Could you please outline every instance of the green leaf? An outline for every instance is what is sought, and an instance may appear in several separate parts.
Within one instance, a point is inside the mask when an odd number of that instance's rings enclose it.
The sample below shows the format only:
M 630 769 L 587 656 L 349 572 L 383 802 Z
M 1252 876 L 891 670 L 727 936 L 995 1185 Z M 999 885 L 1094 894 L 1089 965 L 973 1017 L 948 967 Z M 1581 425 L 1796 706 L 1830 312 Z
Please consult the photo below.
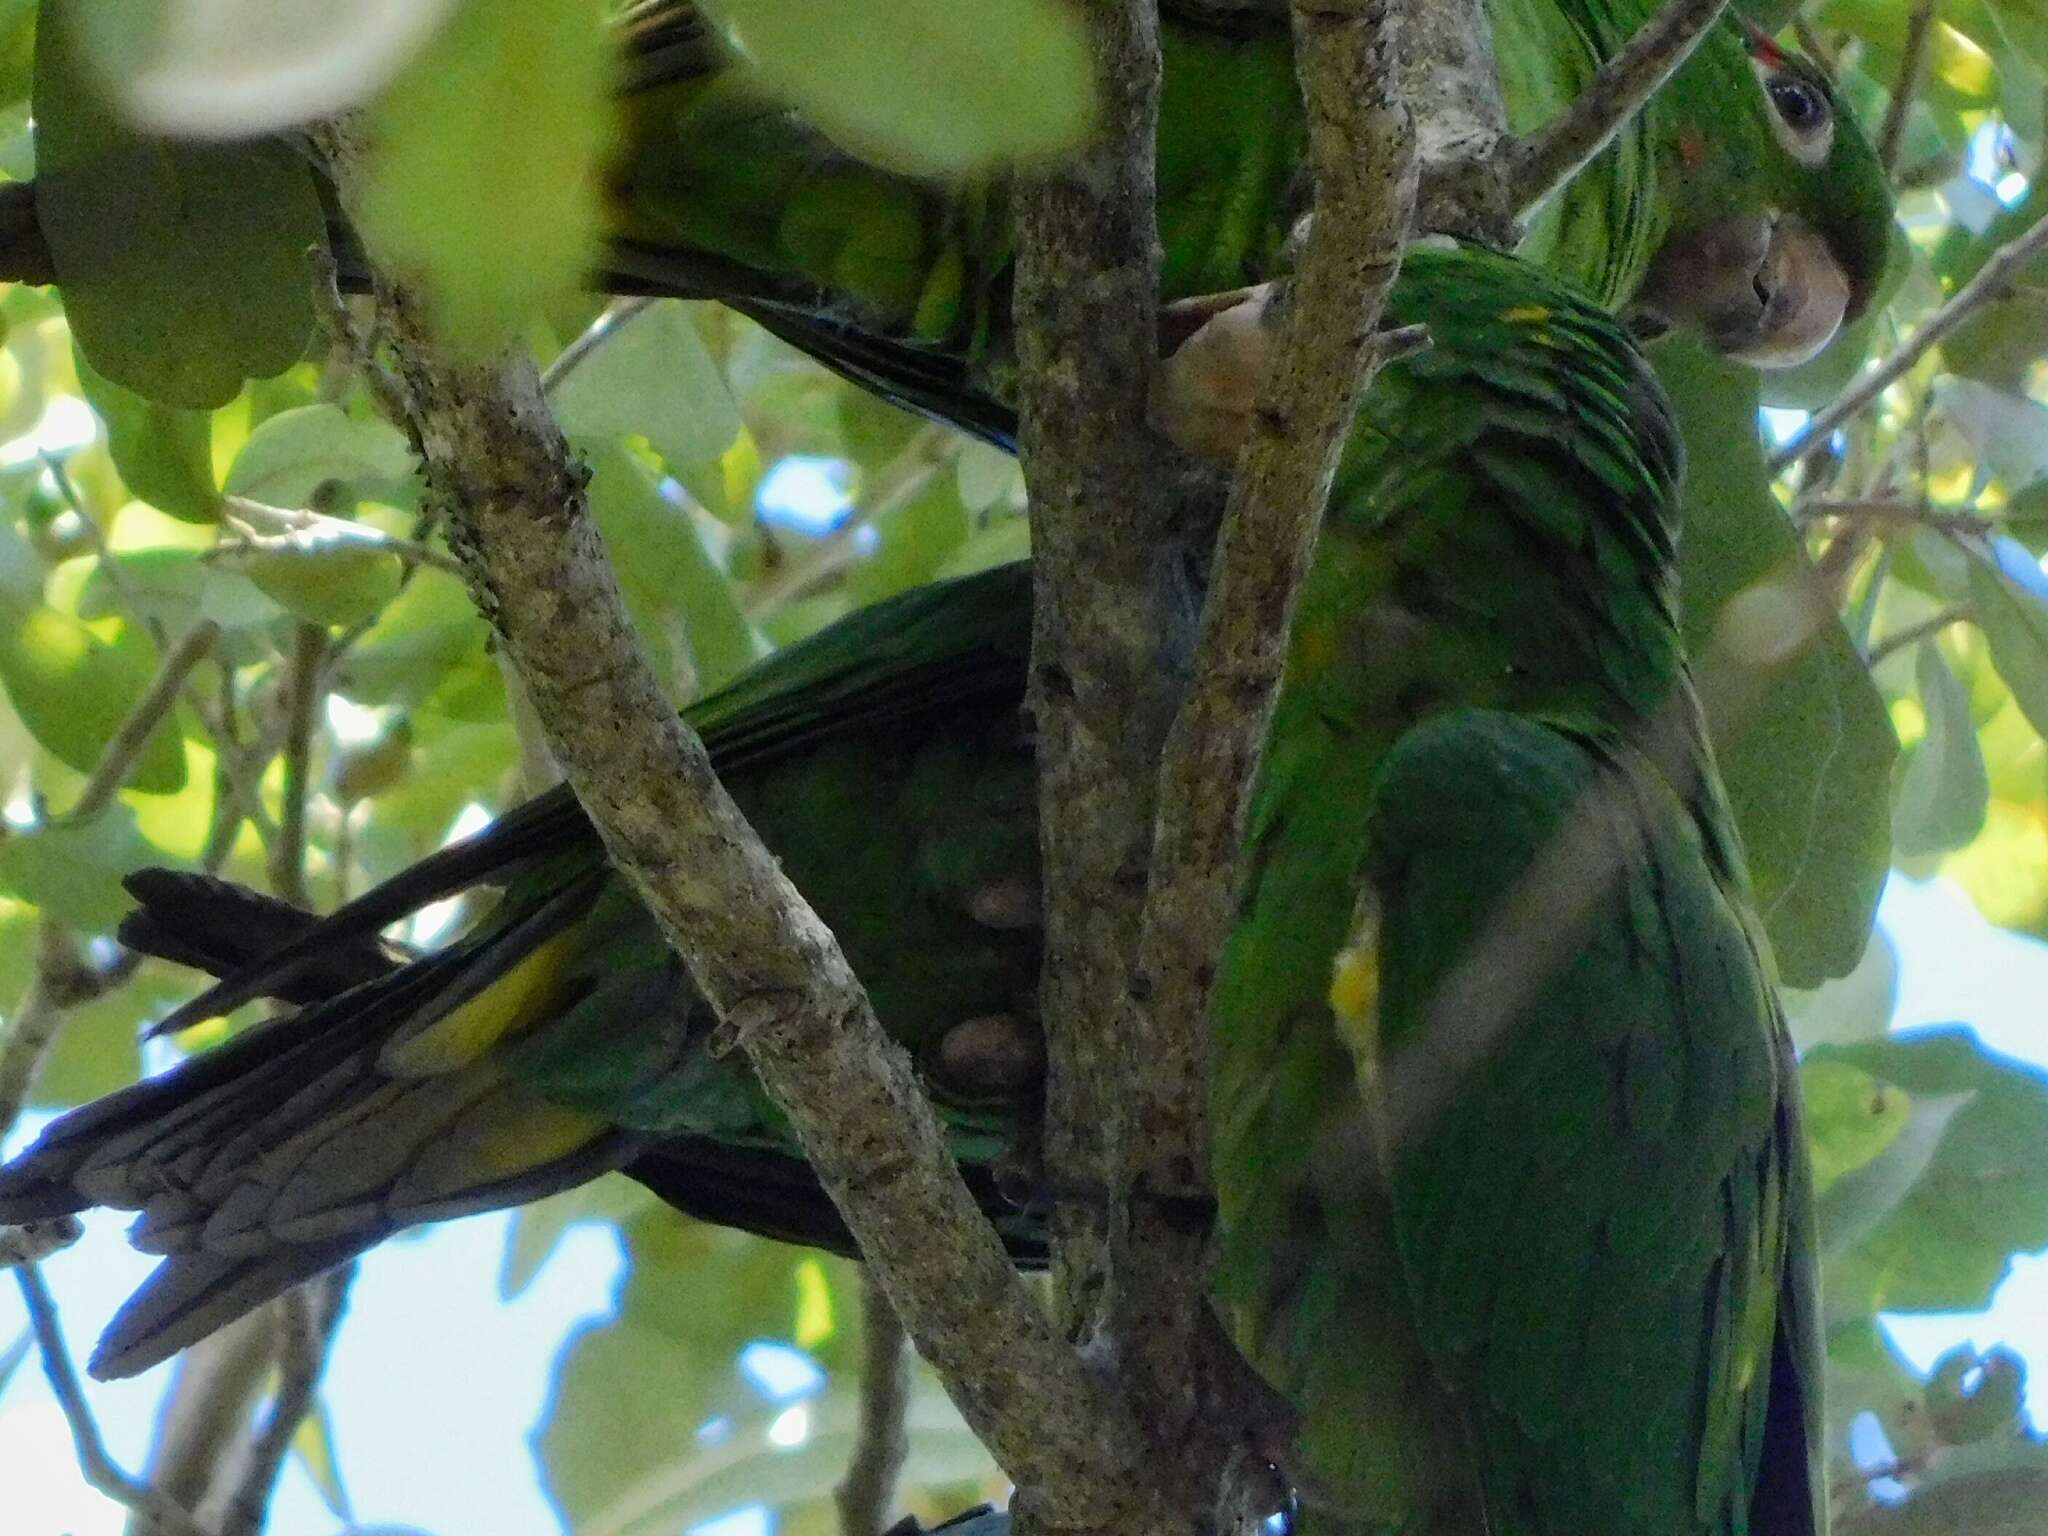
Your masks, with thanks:
M 109 454 L 122 481 L 135 497 L 178 519 L 195 523 L 212 523 L 218 516 L 218 498 L 212 463 L 212 413 L 156 403 L 102 376 L 75 344 L 74 359 L 81 389 L 107 428 Z
M 0 602 L 0 681 L 20 718 L 37 740 L 62 762 L 82 773 L 90 773 L 120 724 L 156 675 L 157 659 L 153 646 L 130 625 L 123 625 L 114 641 L 105 641 L 79 620 L 47 606 Z M 174 793 L 184 785 L 186 773 L 182 742 L 177 731 L 159 724 L 130 771 L 128 786 L 152 793 Z
M 266 538 L 260 549 L 232 557 L 236 566 L 263 592 L 298 617 L 317 625 L 346 626 L 374 617 L 399 593 L 404 563 L 386 548 L 377 531 L 338 519 L 324 519 L 316 526 Z M 437 579 L 432 572 L 421 579 Z
M 1842 1175 L 1822 1193 L 1818 1202 L 1819 1247 L 1824 1261 L 1855 1248 L 1905 1200 L 1926 1175 L 1955 1116 L 1970 1103 L 1974 1095 L 1967 1092 L 1914 1098 L 1906 1119 L 1874 1158 Z
M 2048 579 L 2035 556 L 2010 536 L 1995 535 L 1980 550 L 1974 547 L 1967 583 L 1971 610 L 1990 647 L 1993 663 L 2036 732 L 2048 737 Z
M 1051 0 L 885 0 L 822 6 L 804 0 L 720 0 L 708 8 L 724 20 L 763 81 L 848 149 L 891 168 L 927 174 L 959 174 L 1003 162 L 1041 158 L 1071 147 L 1088 132 L 1095 111 L 1093 66 L 1082 12 Z
M 1849 637 L 1833 614 L 1819 612 L 1807 586 L 1801 544 L 1770 491 L 1757 434 L 1757 374 L 1681 341 L 1654 348 L 1657 368 L 1675 405 L 1687 446 L 1686 528 L 1679 548 L 1685 636 L 1710 704 L 1709 730 L 1745 848 L 1764 921 L 1785 981 L 1807 988 L 1852 969 L 1863 953 L 1890 858 L 1891 764 L 1898 748 L 1885 707 Z M 1791 656 L 1759 671 L 1727 661 L 1714 645 L 1718 624 L 1738 597 L 1771 580 L 1798 594 L 1797 614 L 1813 631 Z M 1736 707 L 1711 710 L 1717 698 Z
M 1989 780 L 1967 693 L 1934 642 L 1928 639 L 1917 646 L 1916 677 L 1926 717 L 1926 734 L 1906 761 L 1893 823 L 1898 854 L 1909 857 L 1945 852 L 1966 845 L 1983 827 L 1989 803 Z
M 368 137 L 379 147 L 360 215 L 370 248 L 425 288 L 438 325 L 452 342 L 480 351 L 494 346 L 584 275 L 596 250 L 607 140 L 612 122 L 612 49 L 598 9 L 586 0 L 465 0 L 452 22 L 401 75 L 372 111 Z
M 258 424 L 231 465 L 224 489 L 230 494 L 278 507 L 334 512 L 347 503 L 369 499 L 404 506 L 417 498 L 417 465 L 402 432 L 383 420 L 354 420 L 336 406 L 322 402 L 279 412 Z
M 1906 1095 L 1862 1069 L 1841 1061 L 1821 1060 L 1804 1063 L 1800 1075 L 1816 1188 L 1823 1193 L 1838 1179 L 1878 1158 L 1906 1127 L 1914 1108 Z
M 643 639 L 659 664 L 668 650 L 665 621 L 671 615 L 681 622 L 698 693 L 716 689 L 765 653 L 766 646 L 738 606 L 727 577 L 710 556 L 689 508 L 666 498 L 647 466 L 614 441 L 589 446 L 591 508 L 614 562 Z
M 62 5 L 45 0 L 36 52 L 37 214 L 63 294 L 67 319 L 81 349 L 103 376 L 159 404 L 199 409 L 219 406 L 238 394 L 245 378 L 275 375 L 304 354 L 314 326 L 306 252 L 325 241 L 325 223 L 309 165 L 299 153 L 277 140 L 221 144 L 174 143 L 142 137 L 119 122 L 82 64 Z
M 2014 1253 L 2048 1247 L 2048 1165 L 2039 1154 L 2048 1143 L 2048 1079 L 2039 1070 L 1992 1052 L 1963 1027 L 1911 1031 L 1856 1045 L 1819 1047 L 1809 1054 L 1808 1063 L 1843 1063 L 1860 1069 L 1908 1095 L 1915 1104 L 1966 1094 L 1970 1100 L 1954 1111 L 1928 1164 L 1910 1190 L 1854 1247 L 1829 1259 L 1827 1280 L 1830 1311 L 1841 1317 L 1882 1310 L 1972 1310 L 1984 1307 Z
M 736 439 L 742 422 L 723 375 L 681 304 L 661 303 L 627 323 L 569 374 L 552 396 L 558 419 L 567 435 L 598 438 L 641 434 L 668 465 L 692 465 L 719 458 Z
M 376 622 L 347 656 L 337 687 L 350 698 L 365 705 L 418 705 L 468 660 L 483 657 L 489 627 L 472 605 L 461 583 L 426 571 L 410 583 L 381 611 Z

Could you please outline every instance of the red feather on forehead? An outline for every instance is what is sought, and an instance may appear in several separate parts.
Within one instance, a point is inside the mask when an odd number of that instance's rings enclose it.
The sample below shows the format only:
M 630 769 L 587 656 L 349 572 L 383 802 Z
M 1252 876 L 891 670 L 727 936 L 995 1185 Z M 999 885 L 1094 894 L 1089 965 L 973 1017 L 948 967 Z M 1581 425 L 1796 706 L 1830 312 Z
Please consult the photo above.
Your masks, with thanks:
M 1775 68 L 1784 64 L 1786 55 L 1770 35 L 1746 19 L 1741 19 L 1741 24 L 1745 33 L 1752 56 L 1767 67 Z

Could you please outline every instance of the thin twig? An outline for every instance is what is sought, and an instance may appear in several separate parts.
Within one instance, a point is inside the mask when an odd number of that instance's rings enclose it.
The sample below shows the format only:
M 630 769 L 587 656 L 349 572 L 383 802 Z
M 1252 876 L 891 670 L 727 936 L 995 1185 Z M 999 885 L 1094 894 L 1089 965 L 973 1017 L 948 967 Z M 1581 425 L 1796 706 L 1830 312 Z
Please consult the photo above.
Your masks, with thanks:
M 1925 79 L 1937 6 L 1936 0 L 1917 0 L 1909 16 L 1904 55 L 1878 139 L 1878 155 L 1887 177 L 1891 177 L 1896 170 L 1912 108 Z
M 1974 615 L 1966 607 L 1951 607 L 1884 637 L 1872 645 L 1866 659 L 1867 665 L 1874 668 L 1892 655 L 1955 624 L 1973 621 Z
M 263 1526 L 276 1481 L 299 1428 L 312 1407 L 356 1265 L 353 1261 L 301 1286 L 281 1298 L 282 1335 L 278 1358 L 279 1379 L 264 1419 L 253 1440 L 244 1469 L 222 1518 L 222 1536 L 256 1536 Z
M 24 1264 L 15 1271 L 46 1376 L 73 1437 L 79 1468 L 90 1486 L 154 1523 L 155 1529 L 179 1536 L 210 1536 L 186 1510 L 145 1483 L 124 1473 L 109 1455 L 64 1342 L 54 1302 L 35 1264 Z
M 303 622 L 295 627 L 293 647 L 286 674 L 284 763 L 285 769 L 279 830 L 269 849 L 268 870 L 272 889 L 279 896 L 303 908 L 311 905 L 305 882 L 306 812 L 310 789 L 310 763 L 316 716 L 321 696 L 321 668 L 326 646 L 325 630 Z
M 163 659 L 153 680 L 115 730 L 75 802 L 65 814 L 66 821 L 80 821 L 96 815 L 111 803 L 159 725 L 172 710 L 192 670 L 210 652 L 220 633 L 214 621 L 203 619 L 195 622 Z
M 1773 475 L 1795 462 L 1805 451 L 1869 405 L 1982 305 L 2009 294 L 2012 272 L 2048 246 L 2048 220 L 2042 221 L 1995 252 L 1978 272 L 1914 333 L 1878 366 L 1867 371 L 1837 399 L 1814 416 L 1766 461 Z
M 129 584 L 119 562 L 114 559 L 103 530 L 78 493 L 62 457 L 46 449 L 40 456 L 68 509 L 86 531 L 98 561 L 99 569 L 124 605 L 149 634 L 160 650 L 167 644 L 167 637 L 161 621 L 146 610 Z
M 1598 70 L 1600 71 L 1567 110 L 1538 130 L 1512 143 L 1507 152 L 1511 207 L 1525 214 L 1598 154 L 1687 58 L 1724 11 L 1728 0 L 1671 0 Z
M 405 423 L 422 454 L 430 498 L 446 511 L 452 546 L 473 574 L 474 589 L 527 684 L 554 748 L 618 871 L 630 881 L 722 1021 L 713 1048 L 738 1046 L 797 1131 L 802 1147 L 919 1346 L 999 1465 L 1075 1527 L 1146 1509 L 1143 1438 L 1040 1310 L 962 1182 L 948 1142 L 904 1051 L 890 1043 L 838 945 L 716 780 L 701 742 L 670 707 L 643 656 L 589 509 L 584 477 L 547 409 L 536 368 L 521 355 L 483 364 L 455 357 L 432 338 L 414 295 L 379 281 L 380 295 L 411 412 Z M 346 207 L 361 195 L 361 149 L 343 126 L 316 129 Z
M 654 297 L 621 298 L 610 305 L 553 360 L 541 374 L 542 393 L 551 395 L 599 347 L 614 337 L 655 302 Z
M 888 1525 L 908 1447 L 905 1421 L 909 1392 L 909 1359 L 906 1334 L 885 1292 L 864 1271 L 861 1292 L 863 1351 L 857 1434 L 846 1472 L 834 1492 L 841 1536 L 878 1536 Z
M 370 525 L 309 510 L 280 508 L 236 496 L 223 497 L 223 524 L 237 537 L 219 542 L 199 556 L 210 564 L 252 553 L 275 551 L 291 552 L 304 548 L 293 535 L 323 533 L 346 539 L 357 547 L 389 554 L 408 564 L 427 566 L 461 578 L 467 574 L 453 557 L 425 543 L 392 535 Z M 253 524 L 267 524 L 277 532 L 266 535 Z
M 1126 1106 L 1125 1132 L 1142 1193 L 1114 1245 L 1113 1320 L 1127 1374 L 1139 1380 L 1157 1435 L 1214 1474 L 1240 1426 L 1205 1423 L 1194 1390 L 1207 1306 L 1208 1232 L 1174 1213 L 1213 1205 L 1208 1108 L 1216 966 L 1232 924 L 1246 807 L 1284 665 L 1290 623 L 1341 448 L 1376 357 L 1372 339 L 1399 262 L 1416 194 L 1417 157 L 1398 72 L 1398 0 L 1300 0 L 1292 11 L 1296 58 L 1311 126 L 1317 210 L 1222 523 L 1189 689 L 1165 746 L 1151 871 L 1125 1033 L 1145 1067 Z
M 1807 524 L 1829 517 L 1870 520 L 1885 523 L 1922 526 L 1945 532 L 1984 534 L 1994 527 L 1993 520 L 1980 514 L 1897 498 L 1841 498 L 1814 496 L 1801 499 L 1794 509 L 1795 522 Z

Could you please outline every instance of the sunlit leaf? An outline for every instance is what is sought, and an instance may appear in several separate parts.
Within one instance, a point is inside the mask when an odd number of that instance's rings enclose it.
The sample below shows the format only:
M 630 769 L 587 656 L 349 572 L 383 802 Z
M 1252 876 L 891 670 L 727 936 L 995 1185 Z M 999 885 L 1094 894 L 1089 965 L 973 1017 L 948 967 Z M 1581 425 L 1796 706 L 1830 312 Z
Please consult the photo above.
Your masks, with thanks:
M 0 603 L 0 679 L 14 708 L 37 740 L 61 761 L 85 774 L 91 771 L 124 718 L 152 681 L 158 666 L 153 646 L 132 626 L 122 626 L 115 641 L 104 640 L 81 621 L 47 606 Z M 127 782 L 151 793 L 174 793 L 185 781 L 185 760 L 176 731 L 160 724 L 138 756 Z
M 1821 987 L 1808 991 L 1784 989 L 1786 1011 L 1795 1042 L 1803 1050 L 1822 1043 L 1844 1043 L 1881 1036 L 1889 1025 L 1897 993 L 1899 969 L 1896 950 L 1888 934 L 1881 928 L 1872 931 L 1864 956 L 1848 975 L 1827 981 Z
M 1968 579 L 1973 616 L 1990 644 L 1993 660 L 2017 703 L 2038 732 L 2048 736 L 2048 579 L 2036 558 L 2020 543 L 2001 534 L 1987 541 L 1988 559 L 1972 563 Z
M 278 507 L 336 511 L 338 498 L 404 502 L 415 495 L 416 463 L 401 431 L 380 419 L 353 420 L 333 404 L 318 403 L 273 414 L 257 425 L 234 460 L 223 487 L 228 493 Z
M 377 615 L 399 592 L 404 565 L 374 530 L 337 519 L 324 519 L 317 526 L 265 537 L 259 549 L 233 556 L 232 568 L 240 570 L 262 591 L 298 617 L 317 625 L 347 626 Z
M 292 1453 L 307 1473 L 331 1513 L 340 1519 L 353 1524 L 349 1499 L 340 1475 L 334 1449 L 333 1428 L 327 1402 L 317 1397 L 292 1437 Z
M 451 22 L 396 80 L 371 113 L 371 137 L 378 148 L 360 219 L 377 254 L 422 285 L 448 338 L 476 350 L 493 346 L 583 275 L 596 249 L 602 169 L 610 130 L 612 50 L 597 8 L 582 0 L 466 0 Z
M 960 173 L 995 163 L 1045 156 L 1077 144 L 1092 123 L 1095 81 L 1082 14 L 1054 0 L 880 0 L 820 7 L 802 0 L 718 0 L 714 7 L 766 84 L 853 151 L 895 168 L 927 173 Z
M 107 428 L 109 453 L 123 482 L 134 496 L 170 515 L 189 522 L 210 523 L 216 518 L 219 498 L 212 471 L 212 413 L 156 403 L 100 375 L 81 352 L 74 360 L 81 388 Z

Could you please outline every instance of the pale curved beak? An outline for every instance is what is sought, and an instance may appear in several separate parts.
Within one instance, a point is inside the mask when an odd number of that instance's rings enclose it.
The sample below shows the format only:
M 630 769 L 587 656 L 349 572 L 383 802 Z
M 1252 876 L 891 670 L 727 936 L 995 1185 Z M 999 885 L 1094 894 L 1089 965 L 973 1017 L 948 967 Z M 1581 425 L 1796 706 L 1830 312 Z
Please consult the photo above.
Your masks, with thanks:
M 1718 352 L 1763 369 L 1790 368 L 1813 358 L 1834 337 L 1846 314 L 1850 296 L 1849 279 L 1819 233 L 1795 217 L 1730 217 L 1672 235 L 1662 246 L 1635 303 L 1649 330 L 1682 327 L 1698 331 Z

